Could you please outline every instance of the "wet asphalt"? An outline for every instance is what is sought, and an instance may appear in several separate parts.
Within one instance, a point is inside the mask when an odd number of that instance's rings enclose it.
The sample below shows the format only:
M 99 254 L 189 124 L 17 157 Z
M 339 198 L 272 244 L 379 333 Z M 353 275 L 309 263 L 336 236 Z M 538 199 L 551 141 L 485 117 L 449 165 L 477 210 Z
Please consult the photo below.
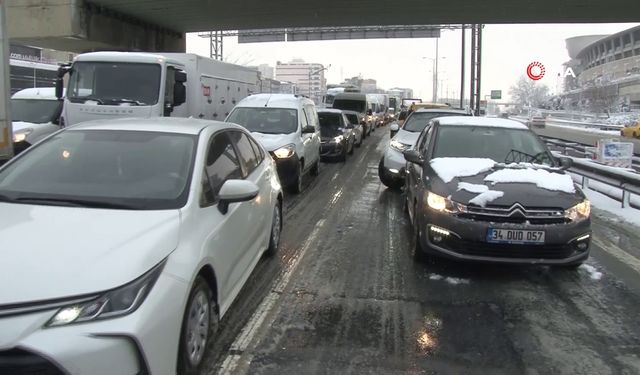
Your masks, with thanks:
M 588 269 L 568 270 L 536 266 L 503 266 L 458 263 L 435 259 L 417 264 L 410 255 L 412 233 L 403 206 L 403 193 L 386 189 L 377 178 L 377 166 L 388 139 L 388 128 L 380 128 L 344 163 L 325 163 L 318 178 L 308 178 L 302 194 L 285 197 L 285 222 L 279 254 L 260 262 L 234 304 L 222 320 L 206 373 L 293 374 L 640 374 L 640 239 L 637 228 L 624 225 L 597 210 L 593 220 L 594 242 Z

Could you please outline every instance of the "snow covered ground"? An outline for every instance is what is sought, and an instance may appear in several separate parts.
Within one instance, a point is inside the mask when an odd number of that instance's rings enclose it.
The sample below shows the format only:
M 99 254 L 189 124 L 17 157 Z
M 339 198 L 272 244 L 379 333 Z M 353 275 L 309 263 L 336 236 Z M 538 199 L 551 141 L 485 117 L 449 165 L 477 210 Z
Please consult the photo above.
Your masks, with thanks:
M 597 128 L 593 128 L 585 126 L 572 125 L 566 124 L 561 124 L 557 122 L 547 123 L 547 126 L 551 127 L 555 127 L 572 129 L 578 130 L 584 132 L 604 135 L 609 136 L 615 136 L 620 137 L 620 131 L 616 130 L 602 130 Z M 552 121 L 554 120 L 550 120 L 550 122 Z
M 620 202 L 610 198 L 604 194 L 588 189 L 584 190 L 584 193 L 591 202 L 592 206 L 612 214 L 633 225 L 640 226 L 640 210 L 635 209 L 630 207 L 622 208 Z

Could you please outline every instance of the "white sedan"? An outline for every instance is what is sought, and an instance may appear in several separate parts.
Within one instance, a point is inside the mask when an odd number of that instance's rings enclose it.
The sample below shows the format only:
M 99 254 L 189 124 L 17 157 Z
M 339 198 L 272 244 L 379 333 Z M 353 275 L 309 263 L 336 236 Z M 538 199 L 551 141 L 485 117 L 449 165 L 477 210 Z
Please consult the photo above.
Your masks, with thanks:
M 263 254 L 277 251 L 282 225 L 282 192 L 273 160 L 245 129 L 232 124 L 191 119 L 154 118 L 101 121 L 81 124 L 63 130 L 24 152 L 0 169 L 0 355 L 0 373 L 98 374 L 174 374 L 197 373 L 204 367 L 219 319 L 224 315 Z

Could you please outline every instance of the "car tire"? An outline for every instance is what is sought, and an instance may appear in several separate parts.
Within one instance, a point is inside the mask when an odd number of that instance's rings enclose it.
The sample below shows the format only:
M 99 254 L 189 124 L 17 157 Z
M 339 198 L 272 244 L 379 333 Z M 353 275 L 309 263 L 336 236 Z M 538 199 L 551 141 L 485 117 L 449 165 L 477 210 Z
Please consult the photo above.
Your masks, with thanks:
M 378 172 L 381 183 L 391 189 L 396 190 L 400 189 L 404 185 L 404 181 L 390 177 L 385 168 L 384 163 L 384 157 L 379 161 Z
M 282 225 L 282 210 L 281 205 L 279 200 L 275 205 L 273 216 L 269 242 L 269 246 L 265 254 L 268 256 L 273 256 L 277 253 L 279 245 L 281 235 Z
M 339 161 L 342 162 L 346 162 L 347 158 L 348 151 L 347 153 L 347 151 L 348 145 L 344 147 L 343 150 L 342 154 L 339 157 Z
M 318 176 L 320 173 L 320 158 L 317 158 L 319 159 L 315 162 L 310 171 L 310 174 L 313 176 Z
M 301 193 L 303 189 L 303 170 L 302 163 L 301 161 L 298 165 L 298 169 L 295 181 L 289 186 L 289 189 L 292 193 L 297 194 Z
M 218 328 L 219 320 L 216 303 L 213 297 L 213 293 L 209 285 L 202 276 L 198 276 L 195 281 L 189 295 L 184 314 L 181 331 L 179 345 L 177 373 L 180 375 L 193 375 L 202 373 L 207 365 L 209 365 L 210 347 L 213 342 L 213 337 Z M 202 338 L 203 335 L 207 337 Z
M 353 155 L 355 150 L 355 138 L 352 138 L 351 142 L 350 143 L 349 155 Z
M 413 220 L 413 231 L 414 243 L 411 249 L 412 253 L 412 258 L 417 262 L 424 262 L 427 257 L 423 250 L 422 245 L 420 239 L 420 228 L 418 222 L 418 218 L 417 207 L 414 203 L 413 215 L 414 219 Z

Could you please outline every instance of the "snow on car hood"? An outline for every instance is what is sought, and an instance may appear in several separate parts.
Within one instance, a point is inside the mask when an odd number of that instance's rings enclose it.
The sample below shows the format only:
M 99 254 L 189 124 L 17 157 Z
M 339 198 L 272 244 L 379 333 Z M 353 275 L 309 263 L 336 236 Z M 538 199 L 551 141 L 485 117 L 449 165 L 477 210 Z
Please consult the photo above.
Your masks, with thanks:
M 177 247 L 180 218 L 178 210 L 151 211 L 131 211 L 0 203 L 0 258 L 0 285 L 6 286 L 0 290 L 0 305 L 46 300 L 95 293 L 123 285 L 142 275 L 167 256 Z
M 399 142 L 404 144 L 415 145 L 416 142 L 420 135 L 420 133 L 418 132 L 409 132 L 405 130 L 400 129 L 397 133 L 393 138 L 393 140 L 395 140 Z
M 517 203 L 527 207 L 550 207 L 567 209 L 585 199 L 584 194 L 576 187 L 570 176 L 559 170 L 548 170 L 528 165 L 510 165 L 498 164 L 489 159 L 459 158 L 441 158 L 430 161 L 431 168 L 427 173 L 433 174 L 435 178 L 431 179 L 431 188 L 434 193 L 446 197 L 463 204 L 510 206 Z
M 295 143 L 296 133 L 286 134 L 270 134 L 255 132 L 251 132 L 251 134 L 256 140 L 260 142 L 263 147 L 268 151 L 274 151 L 283 146 L 289 144 Z
M 15 121 L 13 122 L 12 123 L 12 131 L 15 133 L 24 129 L 37 127 L 43 125 L 34 123 L 19 121 Z

